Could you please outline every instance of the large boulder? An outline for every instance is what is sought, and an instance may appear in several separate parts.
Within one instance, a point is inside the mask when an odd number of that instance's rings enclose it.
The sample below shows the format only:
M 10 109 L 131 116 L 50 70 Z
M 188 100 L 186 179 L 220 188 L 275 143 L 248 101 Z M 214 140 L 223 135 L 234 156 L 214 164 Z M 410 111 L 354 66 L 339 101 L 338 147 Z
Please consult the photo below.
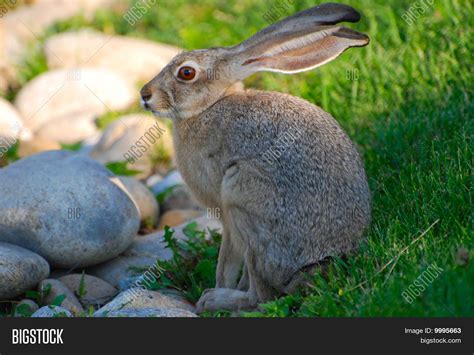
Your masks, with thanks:
M 111 110 L 121 110 L 131 106 L 138 96 L 136 89 L 115 72 L 104 69 L 84 68 L 60 69 L 46 72 L 38 76 L 24 86 L 17 95 L 15 102 L 15 106 L 24 118 L 25 126 L 38 135 L 51 140 L 55 140 L 64 143 L 73 143 L 89 137 L 98 131 L 95 122 L 97 117 Z
M 169 63 L 171 59 L 182 50 L 172 46 L 141 39 L 115 35 L 109 35 L 87 29 L 78 31 L 60 33 L 48 39 L 45 45 L 45 53 L 49 68 L 73 68 L 85 65 L 92 67 L 100 67 L 114 70 L 133 82 L 145 82 L 151 79 Z
M 48 263 L 40 256 L 30 251 L 18 246 L 6 243 L 0 242 L 0 299 L 5 299 L 15 297 L 28 290 L 35 288 L 37 284 L 48 277 L 50 269 Z
M 67 268 L 82 267 L 97 264 L 113 258 L 123 252 L 133 241 L 139 229 L 139 212 L 120 181 L 111 172 L 95 161 L 85 156 L 65 151 L 48 151 L 20 160 L 0 170 L 0 240 L 22 246 L 39 254 L 49 261 L 53 266 Z

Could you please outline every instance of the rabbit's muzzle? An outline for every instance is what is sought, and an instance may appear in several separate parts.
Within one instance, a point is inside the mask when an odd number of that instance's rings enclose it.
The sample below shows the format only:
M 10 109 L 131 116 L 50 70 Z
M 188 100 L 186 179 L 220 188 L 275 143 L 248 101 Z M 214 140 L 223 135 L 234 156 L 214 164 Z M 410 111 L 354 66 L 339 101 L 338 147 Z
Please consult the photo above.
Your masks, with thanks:
M 145 86 L 141 89 L 140 93 L 141 97 L 141 105 L 146 109 L 150 109 L 148 103 L 151 99 L 152 97 L 152 92 L 147 88 L 149 87 Z

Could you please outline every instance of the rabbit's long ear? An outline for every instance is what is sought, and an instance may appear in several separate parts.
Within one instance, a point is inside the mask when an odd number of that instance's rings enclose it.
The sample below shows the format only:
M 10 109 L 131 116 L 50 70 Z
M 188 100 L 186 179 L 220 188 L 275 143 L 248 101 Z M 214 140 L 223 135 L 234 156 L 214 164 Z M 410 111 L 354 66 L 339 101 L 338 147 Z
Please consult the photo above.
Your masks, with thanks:
M 341 26 L 333 26 L 340 21 L 356 22 L 360 20 L 360 14 L 350 6 L 339 4 L 327 3 L 305 10 L 283 20 L 259 32 L 241 44 L 232 48 L 234 52 L 235 76 L 242 79 L 257 71 L 273 71 L 285 73 L 294 73 L 312 69 L 328 62 L 335 58 L 349 47 L 364 46 L 369 43 L 369 39 L 366 35 Z

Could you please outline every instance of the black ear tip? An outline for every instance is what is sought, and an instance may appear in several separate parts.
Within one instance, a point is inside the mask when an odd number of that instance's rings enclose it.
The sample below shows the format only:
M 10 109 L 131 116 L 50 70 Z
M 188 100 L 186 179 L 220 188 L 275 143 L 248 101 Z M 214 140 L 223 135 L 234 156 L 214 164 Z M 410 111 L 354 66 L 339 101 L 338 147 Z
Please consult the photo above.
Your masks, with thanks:
M 356 22 L 360 21 L 361 17 L 360 13 L 352 7 L 348 5 L 329 2 L 331 3 L 325 3 L 313 8 L 320 14 L 324 14 L 328 15 L 336 14 L 340 14 L 340 18 L 334 23 L 341 22 Z
M 346 11 L 346 15 L 344 17 L 343 21 L 351 22 L 354 23 L 360 21 L 361 17 L 361 14 L 355 9 L 350 6 L 346 5 L 343 5 Z
M 352 11 L 349 13 L 347 18 L 346 21 L 355 23 L 356 22 L 360 21 L 361 17 L 361 14 L 356 10 L 352 8 Z
M 370 43 L 370 39 L 368 35 L 359 32 L 345 27 L 341 27 L 337 32 L 333 34 L 335 36 L 349 39 L 356 40 L 358 44 L 353 46 L 359 46 L 359 47 L 368 45 Z

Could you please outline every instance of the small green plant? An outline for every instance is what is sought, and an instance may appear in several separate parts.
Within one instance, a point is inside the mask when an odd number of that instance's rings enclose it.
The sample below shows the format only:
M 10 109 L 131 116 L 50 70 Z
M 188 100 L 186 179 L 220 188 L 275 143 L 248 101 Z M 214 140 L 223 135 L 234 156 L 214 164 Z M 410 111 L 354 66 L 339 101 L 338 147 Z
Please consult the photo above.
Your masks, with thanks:
M 159 204 L 163 204 L 167 197 L 171 195 L 174 190 L 178 185 L 174 185 L 167 188 L 165 190 L 155 196 Z
M 173 237 L 174 231 L 170 228 L 165 226 L 165 231 L 164 238 L 168 246 L 173 252 L 173 257 L 170 261 L 160 262 L 160 267 L 165 270 L 154 284 L 150 285 L 150 288 L 156 290 L 168 288 L 174 288 L 179 290 L 183 293 L 187 300 L 193 303 L 197 302 L 201 294 L 204 290 L 215 286 L 215 275 L 217 262 L 218 250 L 221 235 L 214 230 L 203 231 L 198 229 L 198 224 L 194 222 L 187 225 L 183 231 L 187 238 L 186 240 L 179 240 Z
M 30 290 L 32 291 L 26 291 L 25 296 L 30 299 L 34 300 L 39 304 L 43 304 L 45 299 L 49 294 L 51 290 L 51 284 L 47 284 L 42 287 L 40 291 Z
M 56 296 L 51 303 L 50 307 L 51 306 L 61 306 L 66 297 L 65 293 L 60 295 Z
M 79 285 L 78 293 L 77 296 L 81 299 L 82 299 L 86 296 L 87 292 L 85 282 L 85 272 L 83 269 Z
M 73 151 L 77 151 L 82 147 L 82 143 L 80 142 L 76 142 L 78 143 L 68 144 L 61 144 L 61 149 L 66 150 Z
M 19 143 L 18 141 L 10 147 L 8 149 L 5 153 L 6 154 L 0 154 L 0 167 L 2 167 L 14 162 L 20 159 L 18 155 Z
M 14 308 L 14 312 L 15 316 L 28 317 L 32 317 L 30 316 L 34 313 L 33 311 L 29 305 L 24 303 L 25 304 L 16 305 Z
M 133 170 L 128 168 L 128 163 L 125 161 L 119 161 L 115 162 L 111 162 L 107 164 L 106 165 L 106 166 L 110 171 L 116 175 L 121 176 L 134 176 L 140 173 L 140 171 L 138 170 Z

